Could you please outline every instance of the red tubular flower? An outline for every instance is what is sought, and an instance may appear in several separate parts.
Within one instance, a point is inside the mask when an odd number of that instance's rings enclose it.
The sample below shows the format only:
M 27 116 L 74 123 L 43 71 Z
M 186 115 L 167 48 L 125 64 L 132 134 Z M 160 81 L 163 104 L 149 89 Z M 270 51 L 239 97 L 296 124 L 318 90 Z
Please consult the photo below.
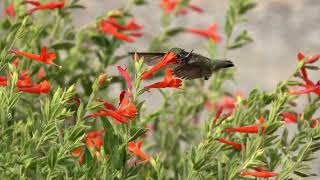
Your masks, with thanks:
M 298 60 L 300 61 L 304 59 L 305 59 L 304 65 L 305 64 L 310 64 L 314 63 L 319 60 L 320 56 L 320 54 L 316 54 L 308 57 L 306 59 L 305 56 L 302 52 L 299 52 L 297 55 Z
M 28 87 L 19 87 L 18 90 L 24 92 L 32 93 L 36 94 L 45 93 L 49 93 L 50 91 L 50 85 L 49 81 L 45 80 L 38 84 Z
M 217 43 L 219 43 L 221 40 L 221 36 L 217 33 L 218 25 L 216 23 L 212 23 L 208 28 L 209 29 L 202 30 L 204 29 L 188 28 L 187 27 L 186 31 L 194 34 L 199 35 L 203 37 L 208 38 L 212 40 Z
M 17 81 L 16 84 L 17 87 L 27 87 L 31 86 L 31 81 L 29 73 L 25 70 L 24 71 L 23 69 L 22 74 Z
M 55 2 L 51 2 L 43 4 L 40 3 L 36 1 L 26 1 L 26 2 L 35 6 L 37 7 L 34 8 L 29 10 L 29 13 L 31 13 L 35 12 L 39 10 L 44 10 L 46 9 L 51 10 L 59 8 L 58 9 L 64 8 L 64 2 L 62 1 Z
M 119 114 L 115 111 L 107 109 L 103 109 L 102 111 L 91 114 L 86 117 L 86 118 L 88 117 L 95 118 L 93 117 L 106 116 L 110 116 L 116 120 L 118 122 L 120 122 L 124 124 L 128 124 L 128 123 L 124 117 Z
M 117 67 L 117 68 L 119 72 L 126 81 L 128 85 L 128 88 L 131 89 L 132 89 L 132 81 L 128 72 L 127 69 L 123 69 L 122 67 L 118 66 Z
M 29 73 L 25 70 L 24 69 L 21 76 L 20 74 L 18 81 L 17 79 L 16 86 L 19 87 L 27 87 L 31 86 L 31 81 Z M 7 77 L 3 76 L 0 76 L 0 86 L 7 86 Z
M 320 117 L 312 119 L 310 124 L 310 128 L 316 128 L 317 126 L 320 122 Z
M 128 98 L 124 98 L 121 102 L 121 103 L 117 111 L 117 113 L 130 119 L 134 119 L 135 118 L 137 113 L 137 109 L 135 105 L 131 102 L 130 101 Z
M 127 31 L 140 30 L 144 27 L 140 25 L 139 25 L 134 18 L 130 19 L 125 25 L 120 24 L 115 18 L 110 17 L 105 20 L 102 20 L 105 22 L 111 24 L 118 29 L 121 30 Z
M 177 1 L 175 0 L 162 0 L 160 6 L 165 10 L 167 14 L 171 13 L 175 8 L 177 4 Z
M 118 29 L 114 26 L 112 24 L 106 23 L 102 21 L 100 24 L 99 29 L 99 31 L 110 34 L 118 39 L 123 40 L 129 42 L 134 42 L 134 39 L 127 35 L 119 32 L 118 33 Z
M 233 128 L 228 128 L 222 131 L 225 133 L 231 133 L 235 132 L 244 133 L 258 133 L 259 131 L 259 126 L 258 124 L 254 124 L 256 125 L 245 126 Z M 265 119 L 261 116 L 259 119 L 259 123 L 262 125 L 261 130 L 262 134 L 264 132 L 265 128 L 264 124 L 263 126 L 264 120 Z
M 81 147 L 78 148 L 72 152 L 72 155 L 76 157 L 78 157 L 80 155 L 83 148 Z
M 222 138 L 220 138 L 216 139 L 220 142 L 227 144 L 238 150 L 242 150 L 242 145 L 238 143 L 236 143 L 232 141 Z
M 43 47 L 41 50 L 41 51 L 40 55 L 27 53 L 26 52 L 22 52 L 18 50 L 11 50 L 8 52 L 16 55 L 21 56 L 22 56 L 38 61 L 48 64 L 52 64 L 57 66 L 59 67 L 61 67 L 52 62 L 56 59 L 56 53 L 52 52 L 47 52 L 47 47 Z
M 220 117 L 223 111 L 223 107 L 222 106 L 218 106 L 216 114 L 214 120 L 215 121 Z
M 160 4 L 160 6 L 164 9 L 167 14 L 169 14 L 174 11 L 177 6 L 179 2 L 178 0 L 162 0 Z M 194 11 L 199 13 L 203 13 L 203 9 L 196 5 L 190 3 L 187 5 L 187 9 L 188 8 Z M 186 8 L 182 8 L 175 14 L 178 15 L 183 15 L 187 14 L 187 10 Z
M 308 80 L 310 81 L 306 84 L 301 84 L 300 86 L 306 87 L 304 89 L 298 90 L 289 90 L 289 94 L 293 95 L 297 95 L 304 94 L 314 93 L 318 95 L 320 95 L 320 79 L 315 85 L 312 81 Z
M 313 83 L 309 80 L 307 72 L 304 66 L 301 67 L 301 72 L 303 79 L 306 83 L 308 85 L 313 85 Z M 298 61 L 301 61 L 305 59 L 305 55 L 304 57 L 303 53 L 299 52 L 297 55 Z
M 7 78 L 4 76 L 0 76 L 0 86 L 7 86 Z
M 84 140 L 87 147 L 92 149 L 97 156 L 100 157 L 102 156 L 99 156 L 99 152 L 101 148 L 103 143 L 103 139 L 102 135 L 103 135 L 105 131 L 103 128 L 102 130 L 92 131 L 86 133 L 86 135 L 85 140 Z M 82 165 L 84 157 L 84 154 L 82 154 L 82 151 L 84 147 L 80 147 L 75 150 L 71 152 L 73 156 L 78 157 L 79 157 L 79 161 L 80 165 Z
M 133 18 L 129 20 L 125 26 L 124 30 L 140 30 L 144 27 L 143 26 L 138 24 L 134 18 Z
M 15 58 L 14 60 L 13 58 L 12 65 L 16 68 L 18 68 L 19 63 L 20 59 L 19 58 Z
M 121 104 L 123 99 L 124 99 L 126 92 L 124 89 L 122 92 L 121 90 L 121 93 L 119 95 L 119 106 Z
M 116 108 L 110 103 L 101 99 L 99 99 L 97 100 L 103 103 L 105 108 L 112 110 L 116 110 Z
M 134 42 L 134 39 L 131 37 L 129 36 L 138 37 L 142 36 L 143 35 L 139 32 L 131 32 L 127 34 L 125 34 L 118 31 L 130 31 L 141 30 L 143 27 L 140 25 L 136 23 L 135 19 L 131 19 L 125 24 L 124 25 L 119 23 L 117 20 L 117 19 L 109 17 L 107 19 L 100 21 L 99 27 L 99 31 L 109 34 L 110 34 L 116 38 L 122 40 L 129 42 Z
M 138 143 L 133 142 L 135 141 L 130 141 L 128 144 L 128 150 L 135 154 L 135 155 L 139 157 L 143 160 L 149 160 L 150 157 L 143 152 L 141 150 L 142 141 L 138 141 Z
M 102 130 L 92 131 L 88 132 L 86 136 L 85 141 L 86 145 L 90 148 L 98 148 L 96 149 L 100 150 L 103 142 L 102 134 L 103 135 L 105 131 L 103 128 Z
M 174 79 L 173 76 L 173 70 L 171 69 L 167 69 L 163 81 L 152 84 L 148 86 L 144 87 L 144 89 L 159 88 L 169 88 L 167 87 L 175 88 L 179 88 L 182 84 L 182 80 L 180 79 Z
M 169 64 L 173 64 L 177 63 L 177 59 L 176 54 L 175 52 L 167 52 L 164 56 L 162 60 L 160 61 L 155 65 L 147 71 L 144 73 L 143 74 L 141 78 L 143 80 L 147 79 L 153 75 L 153 73 L 154 73 L 163 68 Z
M 294 113 L 288 112 L 284 112 L 279 115 L 282 116 L 283 118 L 282 122 L 283 121 L 285 123 L 297 123 L 297 115 Z
M 189 2 L 188 7 L 194 11 L 199 13 L 203 13 L 204 11 L 202 8 L 196 5 L 190 3 Z
M 252 176 L 256 177 L 265 178 L 273 177 L 278 175 L 279 174 L 275 172 L 263 171 L 260 171 L 256 172 L 240 172 L 240 175 L 245 176 Z
M 8 16 L 15 17 L 16 15 L 13 4 L 12 3 L 7 7 L 6 7 L 5 11 Z
M 84 118 L 85 119 L 89 117 L 94 118 L 94 117 L 103 116 L 110 116 L 115 119 L 116 122 L 120 122 L 125 124 L 129 123 L 126 120 L 126 118 L 130 119 L 134 119 L 136 117 L 137 111 L 136 105 L 132 102 L 130 96 L 132 95 L 128 93 L 130 97 L 126 96 L 125 97 L 126 91 L 122 91 L 125 93 L 121 93 L 120 96 L 120 103 L 118 108 L 116 108 L 111 104 L 105 101 L 99 99 L 99 101 L 104 103 L 105 108 L 100 108 L 100 111 L 89 115 Z M 123 94 L 123 97 L 121 97 L 121 94 Z

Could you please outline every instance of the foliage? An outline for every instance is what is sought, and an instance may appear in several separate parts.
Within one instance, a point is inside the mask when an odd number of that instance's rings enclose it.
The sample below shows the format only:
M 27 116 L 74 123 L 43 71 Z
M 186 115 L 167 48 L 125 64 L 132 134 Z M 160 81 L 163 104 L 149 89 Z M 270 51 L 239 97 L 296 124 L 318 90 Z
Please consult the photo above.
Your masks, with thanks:
M 145 81 L 142 77 L 147 70 L 144 64 L 144 58 L 119 54 L 120 47 L 135 40 L 141 36 L 141 26 L 133 18 L 132 9 L 138 6 L 147 7 L 154 1 L 132 0 L 122 8 L 109 10 L 91 23 L 79 28 L 74 27 L 71 16 L 74 9 L 86 8 L 77 0 L 53 1 L 7 1 L 1 3 L 7 7 L 6 15 L 0 22 L 0 136 L 0 179 L 90 179 L 248 179 L 256 177 L 273 177 L 277 179 L 291 179 L 297 176 L 304 177 L 313 176 L 309 162 L 315 159 L 315 152 L 320 149 L 320 129 L 317 125 L 320 119 L 315 116 L 320 106 L 320 81 L 316 83 L 309 79 L 306 71 L 319 69 L 315 66 L 310 66 L 320 58 L 320 54 L 306 57 L 302 53 L 298 54 L 297 68 L 291 77 L 278 83 L 273 92 L 267 92 L 254 88 L 246 98 L 240 94 L 227 92 L 223 86 L 225 81 L 232 80 L 236 72 L 232 69 L 218 72 L 205 83 L 204 79 L 184 80 L 181 88 L 180 79 L 170 76 L 170 71 L 166 71 L 164 79 L 151 87 L 163 87 L 156 89 L 143 87 Z M 190 1 L 170 1 L 162 0 L 161 33 L 150 42 L 150 51 L 166 52 L 174 46 L 174 39 L 178 34 L 203 36 L 207 42 L 207 51 L 212 59 L 228 57 L 228 52 L 246 45 L 253 41 L 248 30 L 235 31 L 239 23 L 245 23 L 250 20 L 245 14 L 257 5 L 253 0 L 231 0 L 227 11 L 224 29 L 225 45 L 222 53 L 217 50 L 222 37 L 216 32 L 217 25 L 213 23 L 206 29 L 175 27 L 173 22 L 177 16 L 182 16 L 190 11 L 202 14 L 203 10 Z M 308 94 L 308 103 L 300 113 L 296 113 L 295 103 L 302 94 Z M 147 91 L 159 91 L 161 101 L 156 109 L 152 110 L 147 106 L 154 98 Z M 120 100 L 113 95 L 116 84 L 121 86 Z M 119 75 L 111 76 L 106 68 L 118 68 Z M 122 58 L 128 62 L 127 68 L 116 66 Z M 297 128 L 288 128 L 286 123 L 295 123 Z M 163 73 L 156 73 L 154 77 L 163 76 Z M 300 86 L 301 90 L 297 90 L 291 86 Z M 180 88 L 169 90 L 164 87 Z M 44 53 L 45 46 L 49 49 Z

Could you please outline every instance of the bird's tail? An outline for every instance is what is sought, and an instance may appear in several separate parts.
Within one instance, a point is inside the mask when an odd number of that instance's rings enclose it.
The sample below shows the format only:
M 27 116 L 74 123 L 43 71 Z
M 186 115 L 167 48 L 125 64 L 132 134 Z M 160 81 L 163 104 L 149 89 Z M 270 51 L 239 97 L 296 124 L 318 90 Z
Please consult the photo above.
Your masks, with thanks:
M 232 62 L 228 60 L 214 60 L 214 70 L 217 70 L 225 68 L 234 67 L 234 66 L 233 62 Z

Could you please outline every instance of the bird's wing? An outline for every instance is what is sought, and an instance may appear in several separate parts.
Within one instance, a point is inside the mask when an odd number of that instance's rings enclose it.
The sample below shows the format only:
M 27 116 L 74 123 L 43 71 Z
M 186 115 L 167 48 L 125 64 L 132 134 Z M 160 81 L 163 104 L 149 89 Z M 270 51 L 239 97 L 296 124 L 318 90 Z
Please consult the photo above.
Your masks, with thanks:
M 130 55 L 134 56 L 135 53 L 137 53 L 138 57 L 139 55 L 139 58 L 143 57 L 144 59 L 144 61 L 147 65 L 152 66 L 156 64 L 164 57 L 165 53 L 149 53 L 139 52 L 129 52 Z
M 211 72 L 211 71 L 205 69 L 200 66 L 193 64 L 182 64 L 178 66 L 176 66 L 173 70 L 173 74 L 177 77 L 184 79 L 195 79 L 205 77 L 210 77 L 212 73 Z

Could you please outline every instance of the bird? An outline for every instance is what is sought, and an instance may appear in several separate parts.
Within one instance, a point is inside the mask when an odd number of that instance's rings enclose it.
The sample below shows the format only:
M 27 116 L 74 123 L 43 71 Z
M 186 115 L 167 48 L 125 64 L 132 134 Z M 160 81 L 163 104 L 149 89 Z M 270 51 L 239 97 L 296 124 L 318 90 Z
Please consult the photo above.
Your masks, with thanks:
M 172 67 L 174 76 L 182 79 L 191 80 L 201 78 L 207 80 L 211 77 L 213 73 L 225 68 L 234 67 L 233 61 L 227 60 L 211 59 L 201 55 L 193 52 L 193 49 L 189 52 L 181 48 L 174 47 L 167 52 L 172 52 L 176 53 L 177 63 L 168 65 L 171 69 Z M 145 62 L 148 66 L 152 66 L 156 64 L 163 59 L 166 52 L 129 52 L 129 55 L 134 56 L 132 55 L 137 54 L 139 58 L 143 57 Z

